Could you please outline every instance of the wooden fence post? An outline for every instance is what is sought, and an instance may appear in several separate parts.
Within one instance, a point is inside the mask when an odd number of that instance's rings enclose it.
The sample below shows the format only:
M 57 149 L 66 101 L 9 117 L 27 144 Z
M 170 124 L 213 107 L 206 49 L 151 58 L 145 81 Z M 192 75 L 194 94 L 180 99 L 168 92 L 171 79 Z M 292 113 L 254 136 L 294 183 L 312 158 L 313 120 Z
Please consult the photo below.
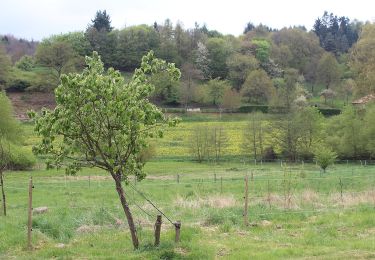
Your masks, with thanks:
M 29 184 L 29 195 L 28 212 L 28 234 L 27 232 L 28 248 L 30 250 L 32 250 L 32 243 L 31 238 L 32 240 L 32 233 L 31 235 L 32 229 L 32 209 L 33 211 L 32 204 L 32 196 L 33 184 L 32 177 L 30 177 Z
M 180 178 L 179 174 L 177 174 L 176 179 L 177 179 L 177 183 L 180 183 Z
M 223 190 L 223 178 L 221 175 L 220 182 L 220 191 L 222 194 Z
M 214 173 L 214 182 L 216 182 L 217 178 L 216 173 Z
M 180 233 L 181 225 L 181 221 L 176 221 L 178 222 L 174 223 L 175 227 L 175 241 L 176 243 L 180 242 Z
M 162 215 L 157 215 L 157 219 L 155 223 L 155 241 L 154 245 L 156 246 L 159 246 L 160 242 L 160 236 L 162 221 Z
M 245 180 L 245 193 L 244 200 L 245 198 L 244 212 L 243 217 L 244 215 L 244 225 L 247 226 L 248 226 L 248 175 L 246 175 Z

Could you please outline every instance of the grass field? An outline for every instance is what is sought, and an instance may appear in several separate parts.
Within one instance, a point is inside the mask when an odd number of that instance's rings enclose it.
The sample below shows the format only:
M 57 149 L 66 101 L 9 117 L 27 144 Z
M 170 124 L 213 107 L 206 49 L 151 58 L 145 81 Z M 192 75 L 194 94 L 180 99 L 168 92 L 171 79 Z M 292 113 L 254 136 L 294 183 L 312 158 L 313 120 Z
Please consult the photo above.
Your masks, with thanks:
M 182 220 L 181 243 L 174 244 L 174 226 L 163 216 L 161 244 L 157 249 L 153 245 L 153 226 L 158 212 L 130 185 L 125 188 L 135 220 L 142 247 L 138 251 L 133 250 L 125 219 L 112 181 L 106 173 L 95 169 L 85 169 L 76 176 L 66 177 L 63 171 L 49 170 L 36 170 L 28 172 L 8 172 L 5 177 L 5 186 L 8 202 L 8 217 L 0 216 L 0 258 L 34 259 L 47 258 L 72 259 L 112 258 L 133 259 L 295 259 L 375 259 L 375 166 L 354 164 L 337 164 L 322 175 L 314 164 L 288 164 L 272 163 L 262 164 L 224 163 L 219 165 L 167 160 L 149 162 L 146 167 L 147 178 L 139 183 L 131 182 L 134 187 L 145 195 L 173 221 Z M 33 248 L 31 252 L 26 250 L 28 186 L 28 181 L 31 174 L 34 182 L 33 197 L 33 207 L 48 206 L 48 213 L 33 216 Z M 249 226 L 243 225 L 244 175 L 249 175 Z

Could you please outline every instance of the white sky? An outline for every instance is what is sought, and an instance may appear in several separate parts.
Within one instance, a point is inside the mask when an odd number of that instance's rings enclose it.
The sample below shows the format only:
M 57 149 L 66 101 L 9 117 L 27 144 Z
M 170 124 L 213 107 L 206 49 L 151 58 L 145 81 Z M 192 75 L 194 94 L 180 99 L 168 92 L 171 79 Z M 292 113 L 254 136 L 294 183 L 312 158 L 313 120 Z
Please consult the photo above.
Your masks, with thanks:
M 112 19 L 112 26 L 119 29 L 127 26 L 139 24 L 151 24 L 155 21 L 161 24 L 168 17 L 174 24 L 178 21 L 182 22 L 186 28 L 193 28 L 195 20 L 201 25 L 205 23 L 209 29 L 215 29 L 225 34 L 240 35 L 248 21 L 257 24 L 262 23 L 274 28 L 279 28 L 297 25 L 303 25 L 310 30 L 316 18 L 321 17 L 324 11 L 332 12 L 339 16 L 348 16 L 351 20 L 356 19 L 363 21 L 375 21 L 375 0 L 369 0 L 236 0 L 186 0 L 182 1 L 174 0 L 84 0 L 1 0 L 0 7 L 0 34 L 11 34 L 22 38 L 40 40 L 53 34 L 58 34 L 73 31 L 85 30 L 95 15 L 96 11 L 105 9 Z

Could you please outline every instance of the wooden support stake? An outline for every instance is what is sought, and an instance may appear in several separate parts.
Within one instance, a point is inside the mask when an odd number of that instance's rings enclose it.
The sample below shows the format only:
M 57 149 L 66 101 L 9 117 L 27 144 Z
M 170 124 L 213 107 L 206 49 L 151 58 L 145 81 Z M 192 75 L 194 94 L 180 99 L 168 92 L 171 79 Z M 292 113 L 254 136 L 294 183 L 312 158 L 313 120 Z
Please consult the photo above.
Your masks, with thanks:
M 174 222 L 175 226 L 175 241 L 176 243 L 180 242 L 180 233 L 181 225 L 181 221 L 177 221 L 175 224 Z
M 244 213 L 244 225 L 247 226 L 248 226 L 248 177 L 246 174 L 245 181 L 245 193 L 244 200 L 245 198 Z
M 33 211 L 32 204 L 32 194 L 33 186 L 32 177 L 30 177 L 29 186 L 29 195 L 28 212 L 28 234 L 27 232 L 28 248 L 30 250 L 32 250 L 32 233 L 31 235 L 32 229 L 32 209 Z
M 177 183 L 180 183 L 180 178 L 179 174 L 177 174 L 176 179 L 177 179 Z
M 155 241 L 154 245 L 157 246 L 159 246 L 160 242 L 160 236 L 162 221 L 162 215 L 157 215 L 157 218 L 155 224 Z
M 223 178 L 221 175 L 220 182 L 220 191 L 222 194 L 223 190 Z
M 214 182 L 216 182 L 217 178 L 216 173 L 214 173 Z

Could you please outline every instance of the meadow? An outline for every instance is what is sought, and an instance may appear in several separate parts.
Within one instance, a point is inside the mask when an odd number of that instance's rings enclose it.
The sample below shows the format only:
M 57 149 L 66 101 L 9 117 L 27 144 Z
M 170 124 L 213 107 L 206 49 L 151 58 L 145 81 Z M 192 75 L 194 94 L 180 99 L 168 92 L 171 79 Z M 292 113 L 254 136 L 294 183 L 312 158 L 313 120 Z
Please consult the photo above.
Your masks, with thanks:
M 1 216 L 0 229 L 0 258 L 35 259 L 47 258 L 76 259 L 104 258 L 145 259 L 276 259 L 284 258 L 293 259 L 370 259 L 375 257 L 375 220 L 374 216 L 375 196 L 375 166 L 368 164 L 336 164 L 323 174 L 315 164 L 257 163 L 252 162 L 198 163 L 188 161 L 154 160 L 146 164 L 147 178 L 139 183 L 132 180 L 125 190 L 135 219 L 141 245 L 138 251 L 133 250 L 124 215 L 117 196 L 113 182 L 108 174 L 96 169 L 85 169 L 75 176 L 66 176 L 63 171 L 37 169 L 27 172 L 8 172 L 5 176 L 5 188 L 8 200 L 8 217 Z M 164 216 L 160 247 L 153 247 L 153 229 L 158 211 L 144 199 L 141 193 L 153 202 L 172 222 L 181 220 L 181 243 L 174 244 L 174 227 Z M 33 208 L 48 206 L 48 211 L 43 214 L 33 214 L 33 251 L 28 251 L 26 247 L 28 184 L 31 175 L 33 179 Z M 249 225 L 245 227 L 243 218 L 244 198 L 244 178 L 247 174 L 249 181 Z

